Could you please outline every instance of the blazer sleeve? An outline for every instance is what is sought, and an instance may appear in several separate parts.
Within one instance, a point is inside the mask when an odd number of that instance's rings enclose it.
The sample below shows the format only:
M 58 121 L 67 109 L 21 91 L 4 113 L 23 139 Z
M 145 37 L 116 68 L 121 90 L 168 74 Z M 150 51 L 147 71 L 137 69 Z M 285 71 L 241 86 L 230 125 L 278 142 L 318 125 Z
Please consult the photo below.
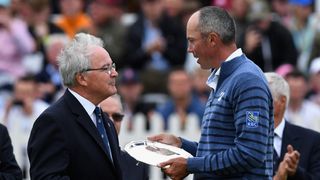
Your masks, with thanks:
M 309 161 L 308 168 L 303 168 L 305 167 L 298 166 L 298 168 L 294 177 L 290 177 L 290 180 L 318 180 L 320 176 L 320 134 L 317 133 L 317 135 L 313 137 L 309 137 L 312 138 L 314 141 L 314 145 L 309 147 L 313 150 L 310 151 L 310 157 Z
M 13 149 L 9 135 L 7 130 L 4 126 L 0 125 L 0 179 L 5 180 L 17 180 L 22 179 L 22 173 L 17 163 L 13 153 Z
M 44 180 L 68 180 L 71 178 L 66 175 L 67 168 L 69 163 L 69 154 L 66 147 L 65 139 L 63 135 L 62 127 L 55 121 L 54 116 L 47 113 L 43 113 L 36 121 L 31 132 L 28 144 L 28 152 L 30 163 L 30 171 L 31 179 Z

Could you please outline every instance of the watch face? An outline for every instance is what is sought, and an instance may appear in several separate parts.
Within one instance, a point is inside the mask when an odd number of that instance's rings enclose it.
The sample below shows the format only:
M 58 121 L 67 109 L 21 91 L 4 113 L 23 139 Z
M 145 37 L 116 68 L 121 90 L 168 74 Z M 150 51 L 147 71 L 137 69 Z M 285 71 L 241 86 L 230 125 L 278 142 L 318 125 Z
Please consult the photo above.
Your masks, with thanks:
M 138 161 L 144 162 L 144 163 L 156 166 L 160 163 L 167 161 L 173 158 L 182 157 L 187 158 L 192 157 L 192 155 L 184 150 L 173 146 L 157 142 L 154 142 L 146 140 L 142 140 L 140 141 L 133 141 L 127 144 L 124 149 L 128 152 L 128 154 L 134 158 Z

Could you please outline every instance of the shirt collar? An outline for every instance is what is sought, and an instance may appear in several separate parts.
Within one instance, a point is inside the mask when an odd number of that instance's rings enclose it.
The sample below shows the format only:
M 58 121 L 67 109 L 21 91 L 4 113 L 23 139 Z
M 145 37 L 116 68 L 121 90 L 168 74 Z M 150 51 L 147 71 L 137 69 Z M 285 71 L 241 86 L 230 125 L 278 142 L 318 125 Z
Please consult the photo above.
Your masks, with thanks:
M 274 129 L 274 133 L 278 136 L 280 137 L 281 140 L 283 136 L 283 133 L 285 125 L 285 119 L 282 119 L 281 123 Z
M 220 67 L 216 70 L 212 71 L 212 72 L 208 78 L 207 82 L 206 83 L 207 85 L 213 89 L 216 89 L 217 84 L 221 69 L 221 67 Z M 231 54 L 224 62 L 230 61 L 235 58 L 241 56 L 243 53 L 241 49 L 242 48 L 239 48 Z
M 93 116 L 94 110 L 96 106 L 88 100 L 83 97 L 74 91 L 70 89 L 67 90 L 71 91 L 69 92 L 75 96 L 75 97 L 80 103 L 83 107 L 87 113 L 91 118 L 92 120 L 94 116 L 94 114 Z

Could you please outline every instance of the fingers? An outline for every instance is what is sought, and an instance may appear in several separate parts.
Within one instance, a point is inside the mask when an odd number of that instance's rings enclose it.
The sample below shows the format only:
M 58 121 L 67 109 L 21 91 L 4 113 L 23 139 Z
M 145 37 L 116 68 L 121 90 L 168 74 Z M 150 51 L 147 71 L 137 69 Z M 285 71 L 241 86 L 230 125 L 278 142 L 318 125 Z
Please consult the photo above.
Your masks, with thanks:
M 147 137 L 148 140 L 153 141 L 161 141 L 163 138 L 163 134 L 160 134 L 156 135 Z

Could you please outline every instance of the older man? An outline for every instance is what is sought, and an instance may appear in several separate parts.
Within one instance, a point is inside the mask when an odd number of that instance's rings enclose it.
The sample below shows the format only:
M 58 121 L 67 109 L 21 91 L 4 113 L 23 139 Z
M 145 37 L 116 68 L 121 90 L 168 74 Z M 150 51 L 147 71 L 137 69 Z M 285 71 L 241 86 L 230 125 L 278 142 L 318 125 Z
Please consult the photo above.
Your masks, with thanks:
M 290 92 L 288 83 L 280 76 L 275 73 L 265 73 L 273 97 L 274 109 L 274 123 L 275 127 L 274 148 L 275 149 L 274 156 L 274 174 L 275 172 L 274 180 L 296 180 L 319 179 L 320 175 L 320 134 L 314 131 L 291 124 L 284 119 L 284 114 L 289 102 Z
M 101 40 L 89 34 L 80 33 L 76 35 L 72 42 L 63 49 L 58 58 L 59 64 L 59 68 L 64 84 L 67 88 L 64 95 L 55 103 L 41 114 L 36 121 L 32 130 L 28 145 L 28 153 L 31 165 L 30 173 L 32 179 L 75 179 L 79 180 L 98 179 L 103 179 L 114 180 L 121 179 L 121 169 L 119 163 L 120 149 L 116 131 L 112 122 L 101 110 L 98 106 L 100 102 L 116 93 L 115 79 L 118 75 L 113 62 L 108 53 L 104 48 Z

